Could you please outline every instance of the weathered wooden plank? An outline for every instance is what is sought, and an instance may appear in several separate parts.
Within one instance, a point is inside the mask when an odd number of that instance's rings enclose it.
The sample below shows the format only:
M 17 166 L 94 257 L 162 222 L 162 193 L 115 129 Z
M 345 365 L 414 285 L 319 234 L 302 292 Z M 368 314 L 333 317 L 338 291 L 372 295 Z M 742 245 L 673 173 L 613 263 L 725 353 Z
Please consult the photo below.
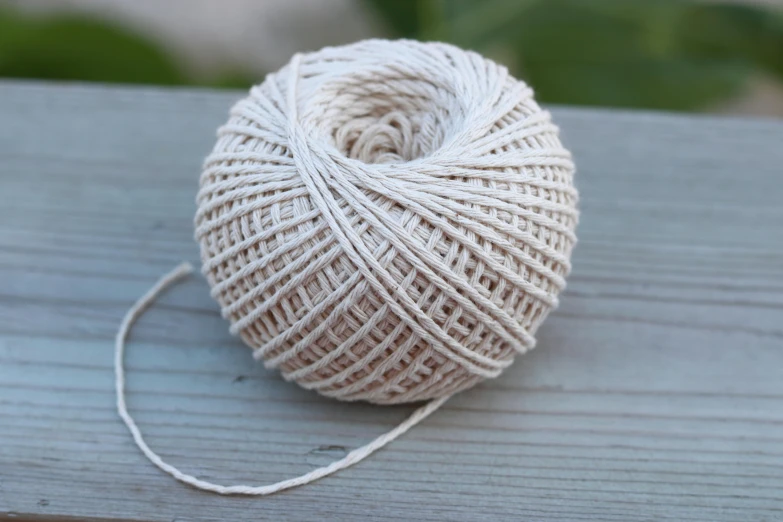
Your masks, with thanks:
M 578 162 L 583 215 L 573 273 L 561 306 L 540 331 L 538 350 L 523 358 L 502 377 L 455 398 L 433 417 L 369 460 L 315 484 L 267 498 L 223 498 L 190 489 L 162 474 L 141 457 L 114 411 L 111 340 L 124 310 L 163 272 L 182 259 L 198 260 L 190 223 L 200 163 L 237 93 L 8 83 L 0 84 L 0 517 L 114 520 L 197 520 L 414 519 L 783 520 L 783 205 L 783 122 L 573 109 L 553 111 Z M 216 482 L 262 484 L 298 474 L 328 462 L 396 424 L 411 408 L 336 403 L 302 390 L 253 363 L 248 350 L 230 336 L 202 280 L 195 278 L 170 291 L 134 330 L 128 356 L 130 405 L 153 447 L 179 467 Z

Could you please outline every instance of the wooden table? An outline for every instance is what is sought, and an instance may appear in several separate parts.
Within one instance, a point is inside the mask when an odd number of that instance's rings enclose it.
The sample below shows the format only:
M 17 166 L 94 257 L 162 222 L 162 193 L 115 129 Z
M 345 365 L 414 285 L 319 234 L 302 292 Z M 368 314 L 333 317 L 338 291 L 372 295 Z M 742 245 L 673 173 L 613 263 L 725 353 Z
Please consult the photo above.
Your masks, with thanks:
M 191 223 L 200 164 L 237 93 L 21 83 L 0 85 L 0 518 L 48 520 L 469 520 L 783 520 L 783 122 L 649 113 L 561 108 L 552 111 L 576 157 L 583 213 L 573 271 L 561 306 L 540 331 L 538 348 L 496 380 L 456 397 L 427 421 L 365 462 L 308 486 L 264 498 L 221 497 L 188 488 L 156 470 L 137 450 L 114 410 L 112 340 L 123 313 L 159 276 L 183 259 L 198 261 Z M 217 482 L 267 484 L 321 466 L 397 424 L 412 408 L 341 404 L 302 390 L 254 363 L 247 348 L 230 336 L 204 281 L 197 276 L 172 290 L 137 325 L 128 348 L 129 404 L 153 448 L 184 470 Z

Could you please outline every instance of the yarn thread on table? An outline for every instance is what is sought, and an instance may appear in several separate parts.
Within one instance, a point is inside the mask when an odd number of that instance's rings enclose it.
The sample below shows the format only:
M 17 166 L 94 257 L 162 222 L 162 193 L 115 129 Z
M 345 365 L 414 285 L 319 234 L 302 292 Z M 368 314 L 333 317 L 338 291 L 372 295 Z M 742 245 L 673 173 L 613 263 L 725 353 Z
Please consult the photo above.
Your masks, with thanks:
M 170 284 L 191 270 L 184 264 L 163 279 L 129 311 L 116 339 L 118 410 L 140 448 L 153 463 L 182 482 L 217 493 L 263 495 L 316 480 L 359 461 L 428 416 L 454 394 L 501 373 L 518 355 L 534 347 L 536 330 L 556 304 L 568 273 L 578 217 L 573 161 L 548 113 L 538 106 L 529 87 L 495 62 L 445 43 L 369 40 L 296 56 L 234 106 L 203 169 L 195 223 L 204 274 L 234 333 L 253 349 L 253 356 L 303 387 L 340 400 L 391 404 L 430 400 L 397 428 L 332 464 L 302 476 L 267 486 L 220 486 L 186 475 L 164 461 L 146 445 L 124 403 L 124 341 L 136 317 Z

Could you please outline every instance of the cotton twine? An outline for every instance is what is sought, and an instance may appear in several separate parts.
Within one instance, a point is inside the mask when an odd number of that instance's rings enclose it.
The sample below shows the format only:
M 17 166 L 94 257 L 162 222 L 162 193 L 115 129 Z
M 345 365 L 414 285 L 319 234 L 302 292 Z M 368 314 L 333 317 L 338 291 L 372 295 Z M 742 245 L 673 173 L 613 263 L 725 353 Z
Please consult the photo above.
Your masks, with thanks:
M 166 463 L 148 447 L 124 403 L 123 343 L 135 319 L 169 285 L 192 270 L 186 263 L 167 275 L 129 311 L 117 335 L 116 356 L 118 410 L 141 450 L 158 467 L 189 485 L 223 494 L 265 495 L 313 481 L 358 462 L 427 417 L 454 394 L 501 373 L 517 355 L 534 347 L 536 329 L 557 304 L 557 296 L 565 285 L 578 217 L 572 158 L 559 141 L 557 128 L 534 100 L 531 89 L 494 62 L 444 43 L 371 40 L 296 56 L 234 106 L 201 175 L 194 234 L 201 247 L 204 274 L 231 327 L 253 350 L 253 356 L 303 387 L 340 400 L 390 404 L 429 400 L 399 426 L 336 462 L 296 478 L 261 487 L 216 485 L 191 476 Z

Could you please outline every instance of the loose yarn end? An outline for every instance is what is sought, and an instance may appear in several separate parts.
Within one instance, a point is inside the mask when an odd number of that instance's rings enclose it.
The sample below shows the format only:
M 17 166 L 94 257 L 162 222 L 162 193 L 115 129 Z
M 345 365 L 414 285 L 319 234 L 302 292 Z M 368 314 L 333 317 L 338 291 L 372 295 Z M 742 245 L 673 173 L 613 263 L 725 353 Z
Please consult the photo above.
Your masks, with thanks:
M 117 399 L 117 411 L 129 430 L 136 445 L 150 462 L 179 481 L 199 489 L 223 495 L 236 495 L 265 496 L 294 487 L 310 483 L 360 462 L 373 453 L 405 433 L 438 409 L 447 401 L 449 397 L 435 399 L 417 409 L 405 420 L 397 426 L 369 443 L 353 450 L 341 459 L 297 477 L 262 486 L 237 485 L 227 486 L 217 484 L 197 478 L 181 471 L 176 467 L 163 460 L 146 442 L 137 424 L 128 410 L 125 397 L 125 370 L 124 365 L 125 343 L 134 324 L 147 308 L 167 289 L 193 272 L 193 266 L 186 262 L 181 264 L 165 275 L 127 311 L 116 336 L 114 365 L 115 369 L 115 384 Z

